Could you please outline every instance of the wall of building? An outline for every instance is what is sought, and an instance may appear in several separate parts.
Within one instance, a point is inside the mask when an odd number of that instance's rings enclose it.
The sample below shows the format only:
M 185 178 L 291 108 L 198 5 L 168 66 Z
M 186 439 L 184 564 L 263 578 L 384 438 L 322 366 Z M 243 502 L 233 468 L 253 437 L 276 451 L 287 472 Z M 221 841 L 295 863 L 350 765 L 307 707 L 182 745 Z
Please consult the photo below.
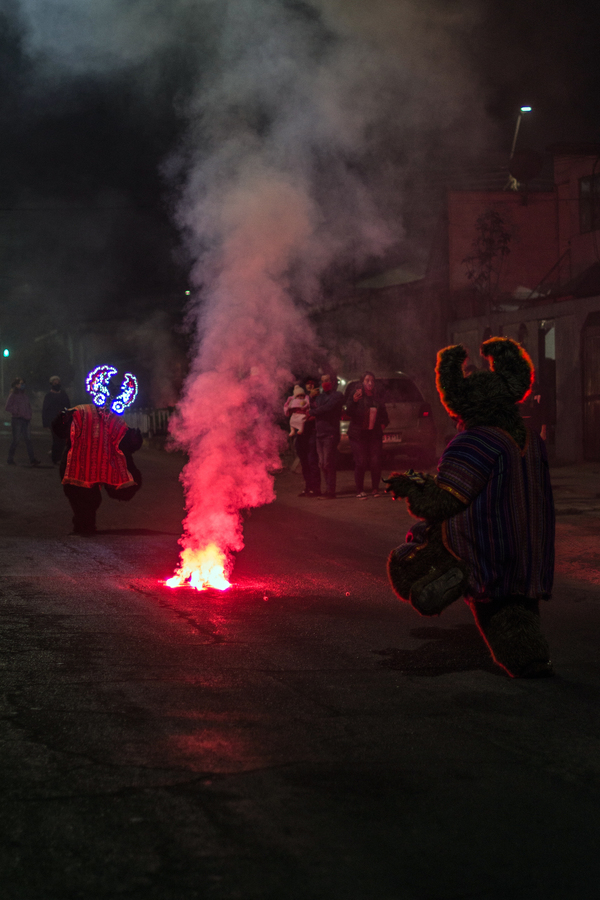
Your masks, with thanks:
M 477 235 L 476 223 L 479 216 L 491 209 L 500 215 L 511 237 L 509 252 L 502 263 L 498 288 L 498 294 L 510 294 L 522 287 L 533 289 L 544 279 L 558 259 L 557 197 L 553 192 L 524 193 L 505 191 L 450 191 L 448 196 L 449 262 L 449 288 L 451 292 L 460 291 L 470 286 L 464 259 L 473 252 L 472 244 Z
M 600 157 L 593 155 L 570 154 L 567 150 L 554 156 L 554 174 L 558 197 L 559 252 L 561 256 L 567 255 L 569 259 L 569 272 L 562 278 L 563 282 L 575 277 L 591 265 L 600 260 L 600 232 L 596 231 L 580 233 L 580 215 L 579 182 L 581 178 L 600 172 Z
M 479 347 L 489 328 L 492 334 L 511 337 L 517 340 L 524 335 L 525 328 L 527 337 L 522 341 L 537 368 L 540 364 L 539 353 L 539 333 L 554 322 L 554 350 L 556 365 L 556 427 L 548 446 L 551 458 L 557 465 L 581 462 L 586 457 L 583 442 L 583 375 L 581 349 L 583 328 L 589 313 L 600 312 L 600 297 L 531 306 L 510 312 L 493 313 L 491 317 L 486 316 L 449 322 L 447 339 L 449 343 L 464 343 L 469 349 L 471 358 L 477 364 Z

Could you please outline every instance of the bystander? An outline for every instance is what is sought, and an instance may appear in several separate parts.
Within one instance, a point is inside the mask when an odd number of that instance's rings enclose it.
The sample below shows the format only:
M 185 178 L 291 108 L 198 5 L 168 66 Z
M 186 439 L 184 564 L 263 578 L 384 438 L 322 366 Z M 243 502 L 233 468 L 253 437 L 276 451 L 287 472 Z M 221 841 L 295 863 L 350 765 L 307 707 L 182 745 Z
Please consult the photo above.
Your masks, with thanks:
M 4 410 L 11 413 L 12 419 L 12 441 L 9 447 L 7 465 L 15 465 L 14 456 L 18 445 L 22 439 L 26 448 L 31 466 L 37 466 L 41 463 L 35 456 L 30 436 L 30 424 L 32 416 L 31 404 L 25 390 L 25 383 L 23 378 L 15 378 L 11 385 L 11 390 Z

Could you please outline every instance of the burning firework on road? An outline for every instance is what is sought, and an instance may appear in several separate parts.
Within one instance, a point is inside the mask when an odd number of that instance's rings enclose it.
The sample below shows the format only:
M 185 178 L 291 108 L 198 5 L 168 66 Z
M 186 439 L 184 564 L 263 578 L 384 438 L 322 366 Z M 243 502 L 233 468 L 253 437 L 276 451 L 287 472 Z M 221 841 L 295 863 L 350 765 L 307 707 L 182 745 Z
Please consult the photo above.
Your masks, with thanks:
M 203 550 L 194 551 L 190 548 L 184 549 L 181 554 L 181 564 L 175 575 L 165 582 L 168 587 L 173 588 L 179 587 L 187 584 L 197 590 L 203 590 L 207 588 L 214 588 L 220 590 L 226 590 L 232 585 L 225 576 L 225 567 L 226 561 L 224 553 L 214 544 L 210 544 Z
M 236 185 L 222 195 L 219 213 L 222 233 L 228 235 L 221 241 L 215 266 L 217 273 L 206 294 L 205 304 L 194 308 L 198 332 L 203 336 L 170 427 L 175 443 L 187 452 L 189 459 L 181 475 L 187 507 L 179 568 L 168 586 L 188 584 L 201 590 L 209 585 L 225 588 L 232 569 L 234 553 L 243 548 L 242 511 L 269 503 L 275 498 L 273 472 L 280 467 L 280 452 L 284 436 L 275 420 L 284 387 L 291 378 L 289 370 L 291 349 L 308 342 L 310 331 L 282 283 L 293 251 L 310 230 L 310 212 L 305 196 L 273 173 L 247 173 L 242 189 Z M 216 585 L 214 567 L 220 567 Z
M 381 252 L 398 237 L 387 225 L 354 160 L 369 145 L 368 133 L 380 112 L 372 99 L 387 76 L 370 66 L 356 65 L 357 53 L 364 62 L 371 58 L 351 18 L 332 41 L 329 23 L 299 7 L 256 0 L 249 4 L 227 3 L 220 40 L 223 65 L 203 84 L 191 105 L 188 143 L 173 165 L 181 190 L 178 220 L 194 263 L 190 277 L 195 288 L 187 316 L 197 339 L 190 372 L 170 428 L 174 441 L 190 458 L 182 473 L 187 508 L 179 569 L 169 585 L 207 586 L 207 558 L 216 559 L 226 581 L 231 575 L 234 554 L 243 548 L 242 511 L 271 502 L 275 497 L 272 472 L 280 467 L 282 432 L 275 422 L 295 362 L 305 371 L 317 342 L 304 312 L 320 303 L 322 274 L 351 260 L 353 268 Z

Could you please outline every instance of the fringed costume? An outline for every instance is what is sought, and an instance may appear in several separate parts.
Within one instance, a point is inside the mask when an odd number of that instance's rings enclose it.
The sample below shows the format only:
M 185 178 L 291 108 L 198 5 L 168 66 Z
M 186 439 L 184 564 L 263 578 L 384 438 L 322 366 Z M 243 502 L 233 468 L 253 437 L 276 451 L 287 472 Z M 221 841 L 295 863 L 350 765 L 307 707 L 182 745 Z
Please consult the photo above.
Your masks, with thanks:
M 64 491 L 73 510 L 73 527 L 76 534 L 93 534 L 96 529 L 96 513 L 101 503 L 101 486 L 113 499 L 130 500 L 141 486 L 141 474 L 133 462 L 132 454 L 142 446 L 142 439 L 139 430 L 129 428 L 123 420 L 108 409 L 100 409 L 93 404 L 85 404 L 63 412 L 52 423 L 53 431 L 58 437 L 67 440 L 67 445 L 59 468 Z

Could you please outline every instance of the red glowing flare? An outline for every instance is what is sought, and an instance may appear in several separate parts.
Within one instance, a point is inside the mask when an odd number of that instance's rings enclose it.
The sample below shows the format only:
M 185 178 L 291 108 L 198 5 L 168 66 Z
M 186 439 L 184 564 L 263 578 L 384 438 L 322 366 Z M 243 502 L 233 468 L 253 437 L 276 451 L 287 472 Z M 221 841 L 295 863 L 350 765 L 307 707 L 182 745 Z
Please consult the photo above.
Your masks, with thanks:
M 205 548 L 199 551 L 188 547 L 182 551 L 180 559 L 181 563 L 174 576 L 165 581 L 166 586 L 172 588 L 187 585 L 197 590 L 204 590 L 210 587 L 223 591 L 231 587 L 231 583 L 226 579 L 225 566 L 226 561 L 224 553 L 214 544 L 210 544 Z

